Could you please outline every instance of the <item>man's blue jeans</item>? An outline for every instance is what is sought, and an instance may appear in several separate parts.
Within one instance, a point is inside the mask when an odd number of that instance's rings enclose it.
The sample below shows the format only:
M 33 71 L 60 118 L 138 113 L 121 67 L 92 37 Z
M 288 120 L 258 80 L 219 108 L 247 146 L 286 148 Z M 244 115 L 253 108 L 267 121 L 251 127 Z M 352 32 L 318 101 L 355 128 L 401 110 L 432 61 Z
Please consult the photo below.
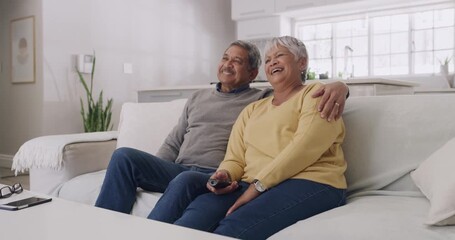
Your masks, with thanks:
M 224 216 L 228 210 L 249 186 L 247 182 L 240 182 L 241 189 L 225 195 L 215 195 L 207 190 L 190 203 L 184 211 L 179 213 L 171 207 L 173 203 L 186 198 L 181 185 L 179 191 L 173 191 L 172 195 L 164 194 L 160 200 L 163 204 L 157 204 L 152 212 L 159 212 L 161 216 L 167 216 L 175 219 L 174 224 L 187 227 L 242 239 L 264 239 L 285 228 L 299 221 L 331 209 L 345 204 L 345 190 L 332 187 L 324 184 L 302 179 L 289 179 L 272 188 L 238 209 L 228 216 Z M 199 185 L 204 187 L 207 181 L 200 172 L 192 175 L 201 175 Z M 189 189 L 195 189 L 195 183 L 187 182 Z M 148 216 L 156 221 L 160 219 Z M 168 188 L 171 192 L 172 185 Z
M 176 176 L 183 172 L 199 172 L 208 179 L 215 170 L 202 168 L 185 166 L 164 160 L 142 151 L 130 148 L 119 148 L 113 154 L 107 170 L 100 194 L 94 206 L 96 206 L 124 213 L 130 213 L 136 200 L 136 192 L 138 187 L 147 191 L 160 192 L 164 192 L 171 181 L 177 186 L 180 179 L 184 181 L 187 180 L 179 178 L 174 180 Z M 200 194 L 195 188 L 195 193 L 188 196 L 187 203 L 183 203 L 185 207 L 196 197 Z M 172 195 L 172 191 L 168 194 Z

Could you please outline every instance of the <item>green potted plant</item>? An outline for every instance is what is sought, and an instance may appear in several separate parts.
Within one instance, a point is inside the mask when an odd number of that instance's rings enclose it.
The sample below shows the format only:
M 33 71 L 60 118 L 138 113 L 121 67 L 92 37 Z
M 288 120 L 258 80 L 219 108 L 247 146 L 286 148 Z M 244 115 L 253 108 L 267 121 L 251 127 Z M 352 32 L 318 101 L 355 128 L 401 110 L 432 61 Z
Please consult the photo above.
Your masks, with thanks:
M 315 72 L 310 69 L 312 68 L 308 68 L 306 74 L 306 79 L 309 80 L 314 80 L 316 78 L 316 74 Z
M 81 113 L 85 132 L 96 132 L 112 130 L 113 126 L 111 123 L 113 98 L 108 99 L 106 106 L 104 106 L 103 97 L 103 91 L 101 91 L 96 102 L 93 96 L 93 81 L 95 69 L 96 58 L 94 54 L 93 61 L 93 65 L 92 70 L 90 76 L 90 86 L 88 86 L 86 82 L 82 73 L 76 68 L 80 81 L 85 89 L 86 95 L 86 100 L 87 108 L 84 107 L 84 103 L 81 96 L 80 100 L 81 108 Z

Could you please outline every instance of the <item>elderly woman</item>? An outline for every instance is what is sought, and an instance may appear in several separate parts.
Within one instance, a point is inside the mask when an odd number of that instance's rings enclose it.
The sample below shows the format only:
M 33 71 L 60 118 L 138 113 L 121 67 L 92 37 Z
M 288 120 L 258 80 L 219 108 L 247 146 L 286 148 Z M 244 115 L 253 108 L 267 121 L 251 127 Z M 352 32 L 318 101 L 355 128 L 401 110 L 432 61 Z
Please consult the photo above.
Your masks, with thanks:
M 305 46 L 300 40 L 287 36 L 273 39 L 266 45 L 265 69 L 268 80 L 274 89 L 274 95 L 248 105 L 239 116 L 232 130 L 225 158 L 207 184 L 203 177 L 199 183 L 187 183 L 205 185 L 208 190 L 204 191 L 176 218 L 174 224 L 243 239 L 264 239 L 285 228 L 299 221 L 328 210 L 345 204 L 346 181 L 344 175 L 346 164 L 341 146 L 345 134 L 344 125 L 341 119 L 329 122 L 319 117 L 317 108 L 320 98 L 312 98 L 311 95 L 320 87 L 320 83 L 305 85 L 300 76 L 306 72 L 308 64 L 308 58 Z M 217 182 L 228 182 L 227 186 L 213 186 Z

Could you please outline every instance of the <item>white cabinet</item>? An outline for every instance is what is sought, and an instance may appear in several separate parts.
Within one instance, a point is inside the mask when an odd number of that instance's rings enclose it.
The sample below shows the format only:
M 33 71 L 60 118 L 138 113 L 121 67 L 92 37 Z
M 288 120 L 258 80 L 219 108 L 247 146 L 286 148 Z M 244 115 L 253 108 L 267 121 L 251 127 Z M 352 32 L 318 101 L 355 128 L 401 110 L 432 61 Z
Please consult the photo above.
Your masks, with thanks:
M 275 3 L 275 12 L 278 13 L 283 13 L 297 11 L 311 8 L 316 7 L 328 6 L 338 4 L 342 4 L 355 1 L 360 1 L 358 0 L 276 0 Z
M 277 0 L 275 4 L 276 12 L 280 13 L 298 10 L 323 5 L 325 4 L 325 0 Z
M 275 11 L 275 0 L 232 0 L 231 5 L 232 9 L 231 7 L 232 19 L 235 20 L 253 18 L 268 16 L 271 16 Z
M 277 16 L 267 17 L 247 20 L 237 21 L 237 38 L 243 40 L 261 39 L 286 35 L 291 35 L 291 26 L 290 19 L 285 17 Z

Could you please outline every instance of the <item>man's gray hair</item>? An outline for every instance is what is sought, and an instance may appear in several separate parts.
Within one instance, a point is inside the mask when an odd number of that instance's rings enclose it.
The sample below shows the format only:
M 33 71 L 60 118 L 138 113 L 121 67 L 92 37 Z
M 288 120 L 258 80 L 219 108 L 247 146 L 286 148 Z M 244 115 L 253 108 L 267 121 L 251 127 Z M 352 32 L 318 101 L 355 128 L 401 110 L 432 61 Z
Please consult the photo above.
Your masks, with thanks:
M 281 37 L 277 37 L 273 38 L 266 43 L 264 51 L 266 54 L 273 48 L 280 46 L 286 47 L 294 56 L 296 60 L 303 58 L 307 60 L 307 65 L 305 69 L 303 70 L 302 75 L 302 81 L 306 81 L 306 74 L 308 66 L 308 62 L 309 62 L 307 50 L 303 42 L 296 38 L 289 36 L 283 36 Z
M 232 42 L 226 50 L 231 47 L 233 46 L 237 46 L 247 50 L 248 54 L 248 58 L 249 70 L 254 70 L 259 68 L 261 64 L 261 57 L 260 52 L 256 45 L 252 43 L 240 40 L 235 40 L 237 41 Z

